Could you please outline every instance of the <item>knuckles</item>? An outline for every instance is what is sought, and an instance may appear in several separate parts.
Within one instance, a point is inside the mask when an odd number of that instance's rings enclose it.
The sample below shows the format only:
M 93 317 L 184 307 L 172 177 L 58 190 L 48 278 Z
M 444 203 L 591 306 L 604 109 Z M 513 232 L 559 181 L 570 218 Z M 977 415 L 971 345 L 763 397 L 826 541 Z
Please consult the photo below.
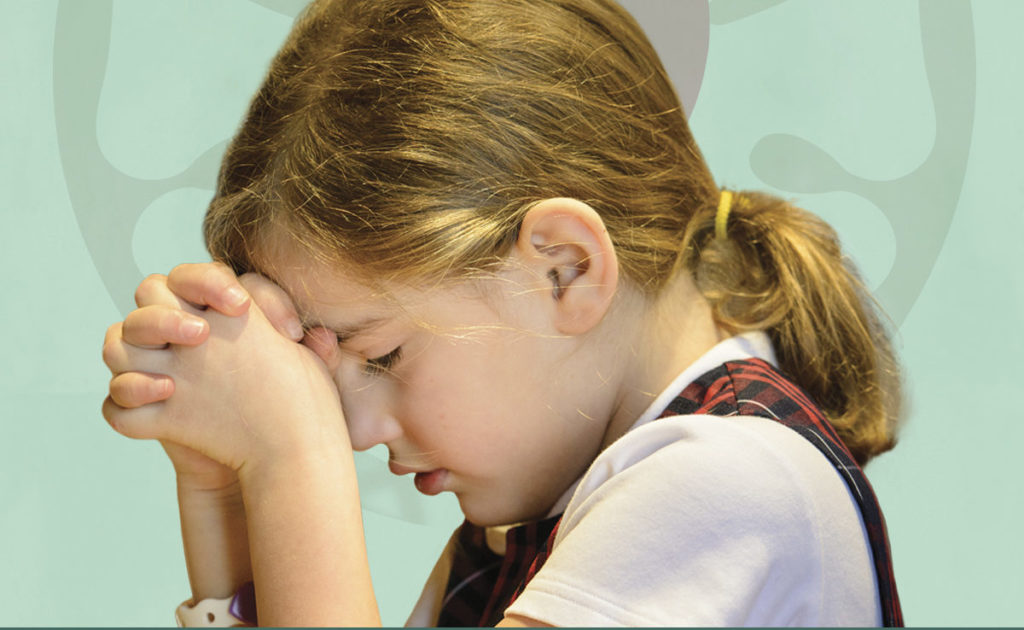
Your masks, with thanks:
M 105 364 L 113 371 L 113 364 L 117 356 L 118 343 L 121 337 L 121 331 L 122 323 L 118 322 L 108 327 L 104 340 L 102 351 L 102 358 Z
M 122 411 L 109 395 L 104 400 L 102 405 L 101 412 L 108 425 L 116 432 L 123 435 L 128 435 L 120 419 L 120 411 Z
M 116 322 L 107 328 L 104 339 L 104 345 L 114 341 L 120 338 L 123 322 Z
M 272 322 L 276 327 L 280 328 L 293 321 L 295 325 L 300 325 L 295 305 L 291 298 L 284 289 L 266 277 L 256 273 L 250 272 L 239 277 L 239 283 L 250 295 L 254 303 Z
M 109 397 L 111 401 L 121 409 L 129 409 L 137 406 L 138 386 L 133 380 L 125 378 L 123 374 L 113 377 L 109 385 Z
M 208 263 L 183 263 L 176 266 L 170 272 L 169 277 L 173 280 L 185 280 L 195 272 L 200 272 L 197 274 L 200 282 L 205 285 L 219 285 L 234 281 L 236 277 L 234 273 L 228 266 L 223 263 L 217 261 Z
M 167 277 L 162 274 L 149 274 L 139 285 L 136 289 L 134 296 L 136 305 L 140 307 L 146 304 L 156 291 L 166 286 Z
M 256 300 L 257 294 L 261 294 L 267 290 L 269 285 L 273 286 L 268 279 L 263 276 L 253 272 L 249 272 L 237 278 L 238 283 Z
M 173 292 L 198 305 L 217 305 L 226 298 L 229 289 L 240 284 L 238 278 L 230 267 L 220 262 L 210 263 L 186 263 L 178 265 L 172 269 L 167 279 L 167 285 Z
M 102 350 L 102 358 L 104 363 L 113 374 L 114 371 L 114 362 L 116 358 L 116 352 L 112 343 L 105 343 Z
M 127 373 L 113 376 L 109 385 L 109 398 L 121 409 L 133 409 L 165 400 L 173 393 L 173 382 L 167 379 L 155 378 L 146 375 L 134 373 Z

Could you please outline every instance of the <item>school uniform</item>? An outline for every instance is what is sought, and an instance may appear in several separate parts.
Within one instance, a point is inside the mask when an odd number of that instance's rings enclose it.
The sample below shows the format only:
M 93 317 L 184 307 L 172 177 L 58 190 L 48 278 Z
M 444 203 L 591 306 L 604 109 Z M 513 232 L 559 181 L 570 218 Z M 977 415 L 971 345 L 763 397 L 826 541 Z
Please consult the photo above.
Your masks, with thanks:
M 442 560 L 451 567 L 446 580 L 430 582 L 409 621 L 410 625 L 492 625 L 508 613 L 566 626 L 903 625 L 883 519 L 868 481 L 812 401 L 777 371 L 770 342 L 764 333 L 747 333 L 719 343 L 676 378 L 624 435 L 602 452 L 544 520 L 507 529 L 503 556 L 488 548 L 485 530 L 465 522 L 454 535 Z

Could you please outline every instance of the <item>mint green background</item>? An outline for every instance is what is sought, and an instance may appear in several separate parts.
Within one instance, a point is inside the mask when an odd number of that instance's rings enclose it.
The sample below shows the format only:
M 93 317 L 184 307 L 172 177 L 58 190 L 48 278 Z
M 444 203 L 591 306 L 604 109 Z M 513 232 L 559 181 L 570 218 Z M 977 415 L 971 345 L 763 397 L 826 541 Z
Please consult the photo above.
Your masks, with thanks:
M 0 625 L 166 625 L 188 589 L 181 552 L 171 470 L 157 444 L 128 441 L 109 430 L 98 412 L 108 376 L 100 358 L 101 335 L 130 295 L 110 296 L 88 250 L 69 198 L 67 177 L 59 155 L 82 147 L 58 145 L 54 96 L 55 2 L 1 1 L 0 8 L 0 267 L 3 271 L 0 319 Z M 989 0 L 970 4 L 976 53 L 976 94 L 966 166 L 939 173 L 935 185 L 964 178 L 948 232 L 922 286 L 896 287 L 905 294 L 922 291 L 901 321 L 899 347 L 906 366 L 910 411 L 900 446 L 867 468 L 886 511 L 906 618 L 911 625 L 1022 625 L 1024 502 L 1018 456 L 1024 417 L 1019 403 L 1024 295 L 1018 260 L 1024 225 L 1022 140 L 1024 2 Z M 934 205 L 913 203 L 911 231 L 894 230 L 888 211 L 852 191 L 804 194 L 768 186 L 751 165 L 754 148 L 770 133 L 800 136 L 833 156 L 847 171 L 871 180 L 896 180 L 913 171 L 927 158 L 937 136 L 937 115 L 924 68 L 918 3 L 901 1 L 852 2 L 796 0 L 762 3 L 763 10 L 746 16 L 733 0 L 711 3 L 710 51 L 691 125 L 720 182 L 734 187 L 766 188 L 791 197 L 833 222 L 873 288 L 884 282 L 899 251 L 916 251 L 915 235 L 935 231 Z M 248 1 L 138 3 L 115 1 L 98 115 L 81 129 L 97 138 L 103 159 L 126 176 L 155 182 L 175 176 L 231 134 L 269 59 L 289 28 L 288 15 Z M 384 471 L 378 451 L 359 459 L 372 566 L 386 624 L 401 623 L 458 515 L 451 498 L 426 499 Z M 196 174 L 196 184 L 160 195 L 144 211 L 131 236 L 131 250 L 141 272 L 165 271 L 178 261 L 205 259 L 197 229 L 215 172 Z M 657 43 L 671 68 L 677 43 L 661 39 L 671 2 L 635 2 L 642 20 L 658 27 Z M 931 80 L 960 89 L 964 67 L 947 62 Z M 76 26 L 85 59 L 91 25 L 85 21 Z

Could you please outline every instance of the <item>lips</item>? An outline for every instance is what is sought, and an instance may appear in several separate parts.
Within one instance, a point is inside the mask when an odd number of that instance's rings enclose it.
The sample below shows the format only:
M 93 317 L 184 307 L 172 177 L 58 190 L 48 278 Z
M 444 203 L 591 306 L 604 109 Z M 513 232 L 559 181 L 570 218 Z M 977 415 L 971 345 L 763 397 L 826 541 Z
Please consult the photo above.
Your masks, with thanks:
M 424 494 L 431 496 L 438 494 L 444 489 L 444 484 L 448 473 L 447 469 L 441 468 L 425 471 L 420 471 L 397 463 L 392 459 L 388 464 L 390 471 L 394 474 L 399 475 L 403 475 L 411 473 L 415 473 L 414 483 L 418 491 Z
M 405 474 L 422 472 L 406 466 L 399 464 L 393 460 L 390 460 L 388 463 L 389 468 L 392 473 L 396 475 L 405 475 Z
M 444 486 L 448 471 L 442 468 L 426 472 L 417 473 L 414 478 L 414 483 L 418 491 L 429 496 L 437 495 L 444 490 Z

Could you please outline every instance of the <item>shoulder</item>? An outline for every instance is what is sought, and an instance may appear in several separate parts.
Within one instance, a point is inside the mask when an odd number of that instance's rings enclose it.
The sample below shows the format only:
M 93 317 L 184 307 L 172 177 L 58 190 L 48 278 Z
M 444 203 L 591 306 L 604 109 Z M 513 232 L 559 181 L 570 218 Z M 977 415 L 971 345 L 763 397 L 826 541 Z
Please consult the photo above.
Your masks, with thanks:
M 624 520 L 637 513 L 650 513 L 667 524 L 686 527 L 689 533 L 728 524 L 731 532 L 774 530 L 779 526 L 796 537 L 814 536 L 816 532 L 807 530 L 808 515 L 818 511 L 814 501 L 823 489 L 845 490 L 828 462 L 800 435 L 774 421 L 747 416 L 723 418 L 705 415 L 665 418 L 631 431 L 601 454 L 581 481 L 565 513 L 563 537 L 591 513 L 611 501 Z
M 855 608 L 871 597 L 872 577 L 859 517 L 842 480 L 825 458 L 799 434 L 771 420 L 746 416 L 726 418 L 700 415 L 664 418 L 631 431 L 603 452 L 584 476 L 566 510 L 551 557 L 527 589 L 538 591 L 537 600 L 556 596 L 581 602 L 585 623 L 647 625 L 745 625 L 826 624 L 835 618 L 828 597 L 846 587 L 834 583 L 837 548 L 851 547 L 859 563 Z M 871 614 L 844 618 L 848 624 L 872 623 Z

